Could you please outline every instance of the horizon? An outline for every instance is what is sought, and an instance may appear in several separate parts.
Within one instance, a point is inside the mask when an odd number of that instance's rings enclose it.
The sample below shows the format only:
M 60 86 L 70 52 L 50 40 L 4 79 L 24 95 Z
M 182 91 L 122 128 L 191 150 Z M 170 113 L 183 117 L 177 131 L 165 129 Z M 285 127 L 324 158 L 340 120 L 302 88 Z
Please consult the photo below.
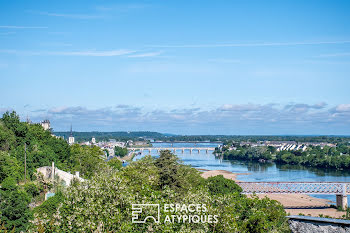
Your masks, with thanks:
M 93 132 L 100 133 L 132 133 L 139 132 L 137 133 L 143 132 L 158 133 L 168 137 L 175 136 L 284 136 L 289 137 L 287 136 L 294 137 L 320 137 L 324 136 L 329 137 L 350 137 L 350 135 L 326 135 L 308 134 L 310 135 L 304 134 L 276 134 L 267 134 L 263 135 L 255 134 L 250 135 L 248 134 L 201 134 L 176 134 L 167 132 L 149 131 L 76 131 L 72 130 L 73 133 L 95 133 Z M 70 133 L 70 131 L 53 131 L 53 135 L 55 133 Z
M 183 135 L 350 135 L 350 78 L 350 29 L 347 24 L 350 20 L 350 2 L 346 1 L 236 1 L 226 1 L 219 4 L 209 1 L 179 1 L 173 2 L 155 1 L 77 1 L 53 2 L 47 5 L 45 1 L 26 2 L 14 1 L 1 3 L 0 12 L 0 69 L 1 91 L 0 114 L 14 109 L 24 120 L 28 117 L 35 122 L 49 119 L 53 128 L 58 131 L 69 130 L 71 123 L 76 131 L 143 131 L 166 132 Z

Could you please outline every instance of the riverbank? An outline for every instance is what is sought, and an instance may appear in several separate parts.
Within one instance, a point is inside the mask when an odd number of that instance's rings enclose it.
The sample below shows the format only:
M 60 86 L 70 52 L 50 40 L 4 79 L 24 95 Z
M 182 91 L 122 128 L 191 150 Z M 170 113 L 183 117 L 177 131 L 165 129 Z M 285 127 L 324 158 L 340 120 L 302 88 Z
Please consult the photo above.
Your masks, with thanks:
M 121 161 L 125 161 L 129 162 L 132 161 L 135 156 L 135 153 L 134 152 L 130 152 L 129 154 L 123 157 L 121 157 L 117 156 L 117 159 Z
M 302 214 L 317 217 L 321 214 L 325 216 L 329 216 L 335 218 L 339 218 L 345 215 L 345 211 L 338 211 L 337 209 L 330 207 L 330 201 L 326 199 L 315 198 L 304 194 L 259 194 L 258 197 L 261 198 L 267 197 L 273 200 L 280 202 L 284 207 L 287 214 L 294 215 Z M 210 171 L 201 169 L 201 177 L 206 178 L 219 175 L 223 175 L 226 179 L 231 179 L 237 182 L 241 181 L 237 179 L 237 175 L 249 175 L 249 173 L 233 173 L 228 171 L 222 170 L 210 170 Z

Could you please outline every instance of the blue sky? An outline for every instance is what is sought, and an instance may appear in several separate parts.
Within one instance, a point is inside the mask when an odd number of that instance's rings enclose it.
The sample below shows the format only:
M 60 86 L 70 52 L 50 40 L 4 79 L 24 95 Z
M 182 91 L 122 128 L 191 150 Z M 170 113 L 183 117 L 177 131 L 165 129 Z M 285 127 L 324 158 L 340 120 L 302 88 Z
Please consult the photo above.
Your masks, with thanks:
M 34 122 L 49 118 L 55 131 L 68 130 L 71 124 L 76 131 L 92 131 L 147 130 L 183 134 L 350 134 L 350 13 L 350 1 L 205 1 L 49 1 L 0 1 L 0 113 L 9 110 L 16 110 L 24 120 L 27 114 Z

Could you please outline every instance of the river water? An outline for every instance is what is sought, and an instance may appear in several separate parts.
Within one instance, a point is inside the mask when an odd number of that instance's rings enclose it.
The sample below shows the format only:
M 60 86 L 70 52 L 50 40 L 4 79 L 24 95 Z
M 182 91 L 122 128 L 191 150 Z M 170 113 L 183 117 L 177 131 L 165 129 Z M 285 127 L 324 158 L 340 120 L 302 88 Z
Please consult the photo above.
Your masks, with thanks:
M 304 182 L 350 182 L 350 171 L 344 170 L 340 171 L 311 168 L 307 168 L 299 166 L 287 165 L 277 165 L 273 163 L 263 163 L 242 161 L 230 160 L 224 160 L 217 157 L 210 150 L 208 153 L 204 150 L 199 153 L 196 150 L 191 153 L 187 149 L 183 154 L 181 150 L 177 150 L 176 155 L 182 160 L 184 164 L 191 165 L 192 167 L 210 170 L 226 170 L 235 173 L 249 173 L 249 175 L 238 175 L 237 178 L 242 181 L 257 181 L 255 182 L 272 181 L 276 182 L 279 181 Z M 153 143 L 153 147 L 217 147 L 219 144 L 211 143 Z M 335 202 L 335 195 L 310 195 L 310 196 L 327 199 Z M 146 151 L 137 156 L 133 159 L 137 160 L 150 153 Z M 159 155 L 154 149 L 151 153 L 152 156 L 157 156 Z

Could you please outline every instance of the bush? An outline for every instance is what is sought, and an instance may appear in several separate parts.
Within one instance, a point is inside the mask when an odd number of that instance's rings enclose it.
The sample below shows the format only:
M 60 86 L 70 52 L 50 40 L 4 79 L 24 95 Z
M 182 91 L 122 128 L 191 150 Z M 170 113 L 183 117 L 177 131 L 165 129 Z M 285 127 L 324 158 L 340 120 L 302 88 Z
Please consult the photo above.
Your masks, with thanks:
M 117 170 L 120 170 L 122 167 L 122 162 L 117 158 L 113 158 L 107 162 L 108 165 L 113 168 Z
M 217 175 L 219 176 L 209 177 L 207 180 L 207 186 L 209 191 L 211 195 L 219 195 L 236 193 L 240 193 L 242 192 L 242 188 L 235 183 L 235 181 L 228 179 L 224 178 L 223 175 Z
M 24 185 L 24 189 L 28 195 L 32 196 L 30 197 L 35 197 L 40 194 L 40 191 L 38 187 L 33 183 L 28 183 Z
M 45 201 L 39 206 L 35 208 L 34 209 L 34 213 L 39 215 L 42 216 L 45 214 L 48 216 L 49 216 L 55 213 L 59 205 L 59 204 L 63 202 L 64 198 L 63 194 L 60 192 L 59 192 L 54 195 L 54 196 L 49 198 Z

